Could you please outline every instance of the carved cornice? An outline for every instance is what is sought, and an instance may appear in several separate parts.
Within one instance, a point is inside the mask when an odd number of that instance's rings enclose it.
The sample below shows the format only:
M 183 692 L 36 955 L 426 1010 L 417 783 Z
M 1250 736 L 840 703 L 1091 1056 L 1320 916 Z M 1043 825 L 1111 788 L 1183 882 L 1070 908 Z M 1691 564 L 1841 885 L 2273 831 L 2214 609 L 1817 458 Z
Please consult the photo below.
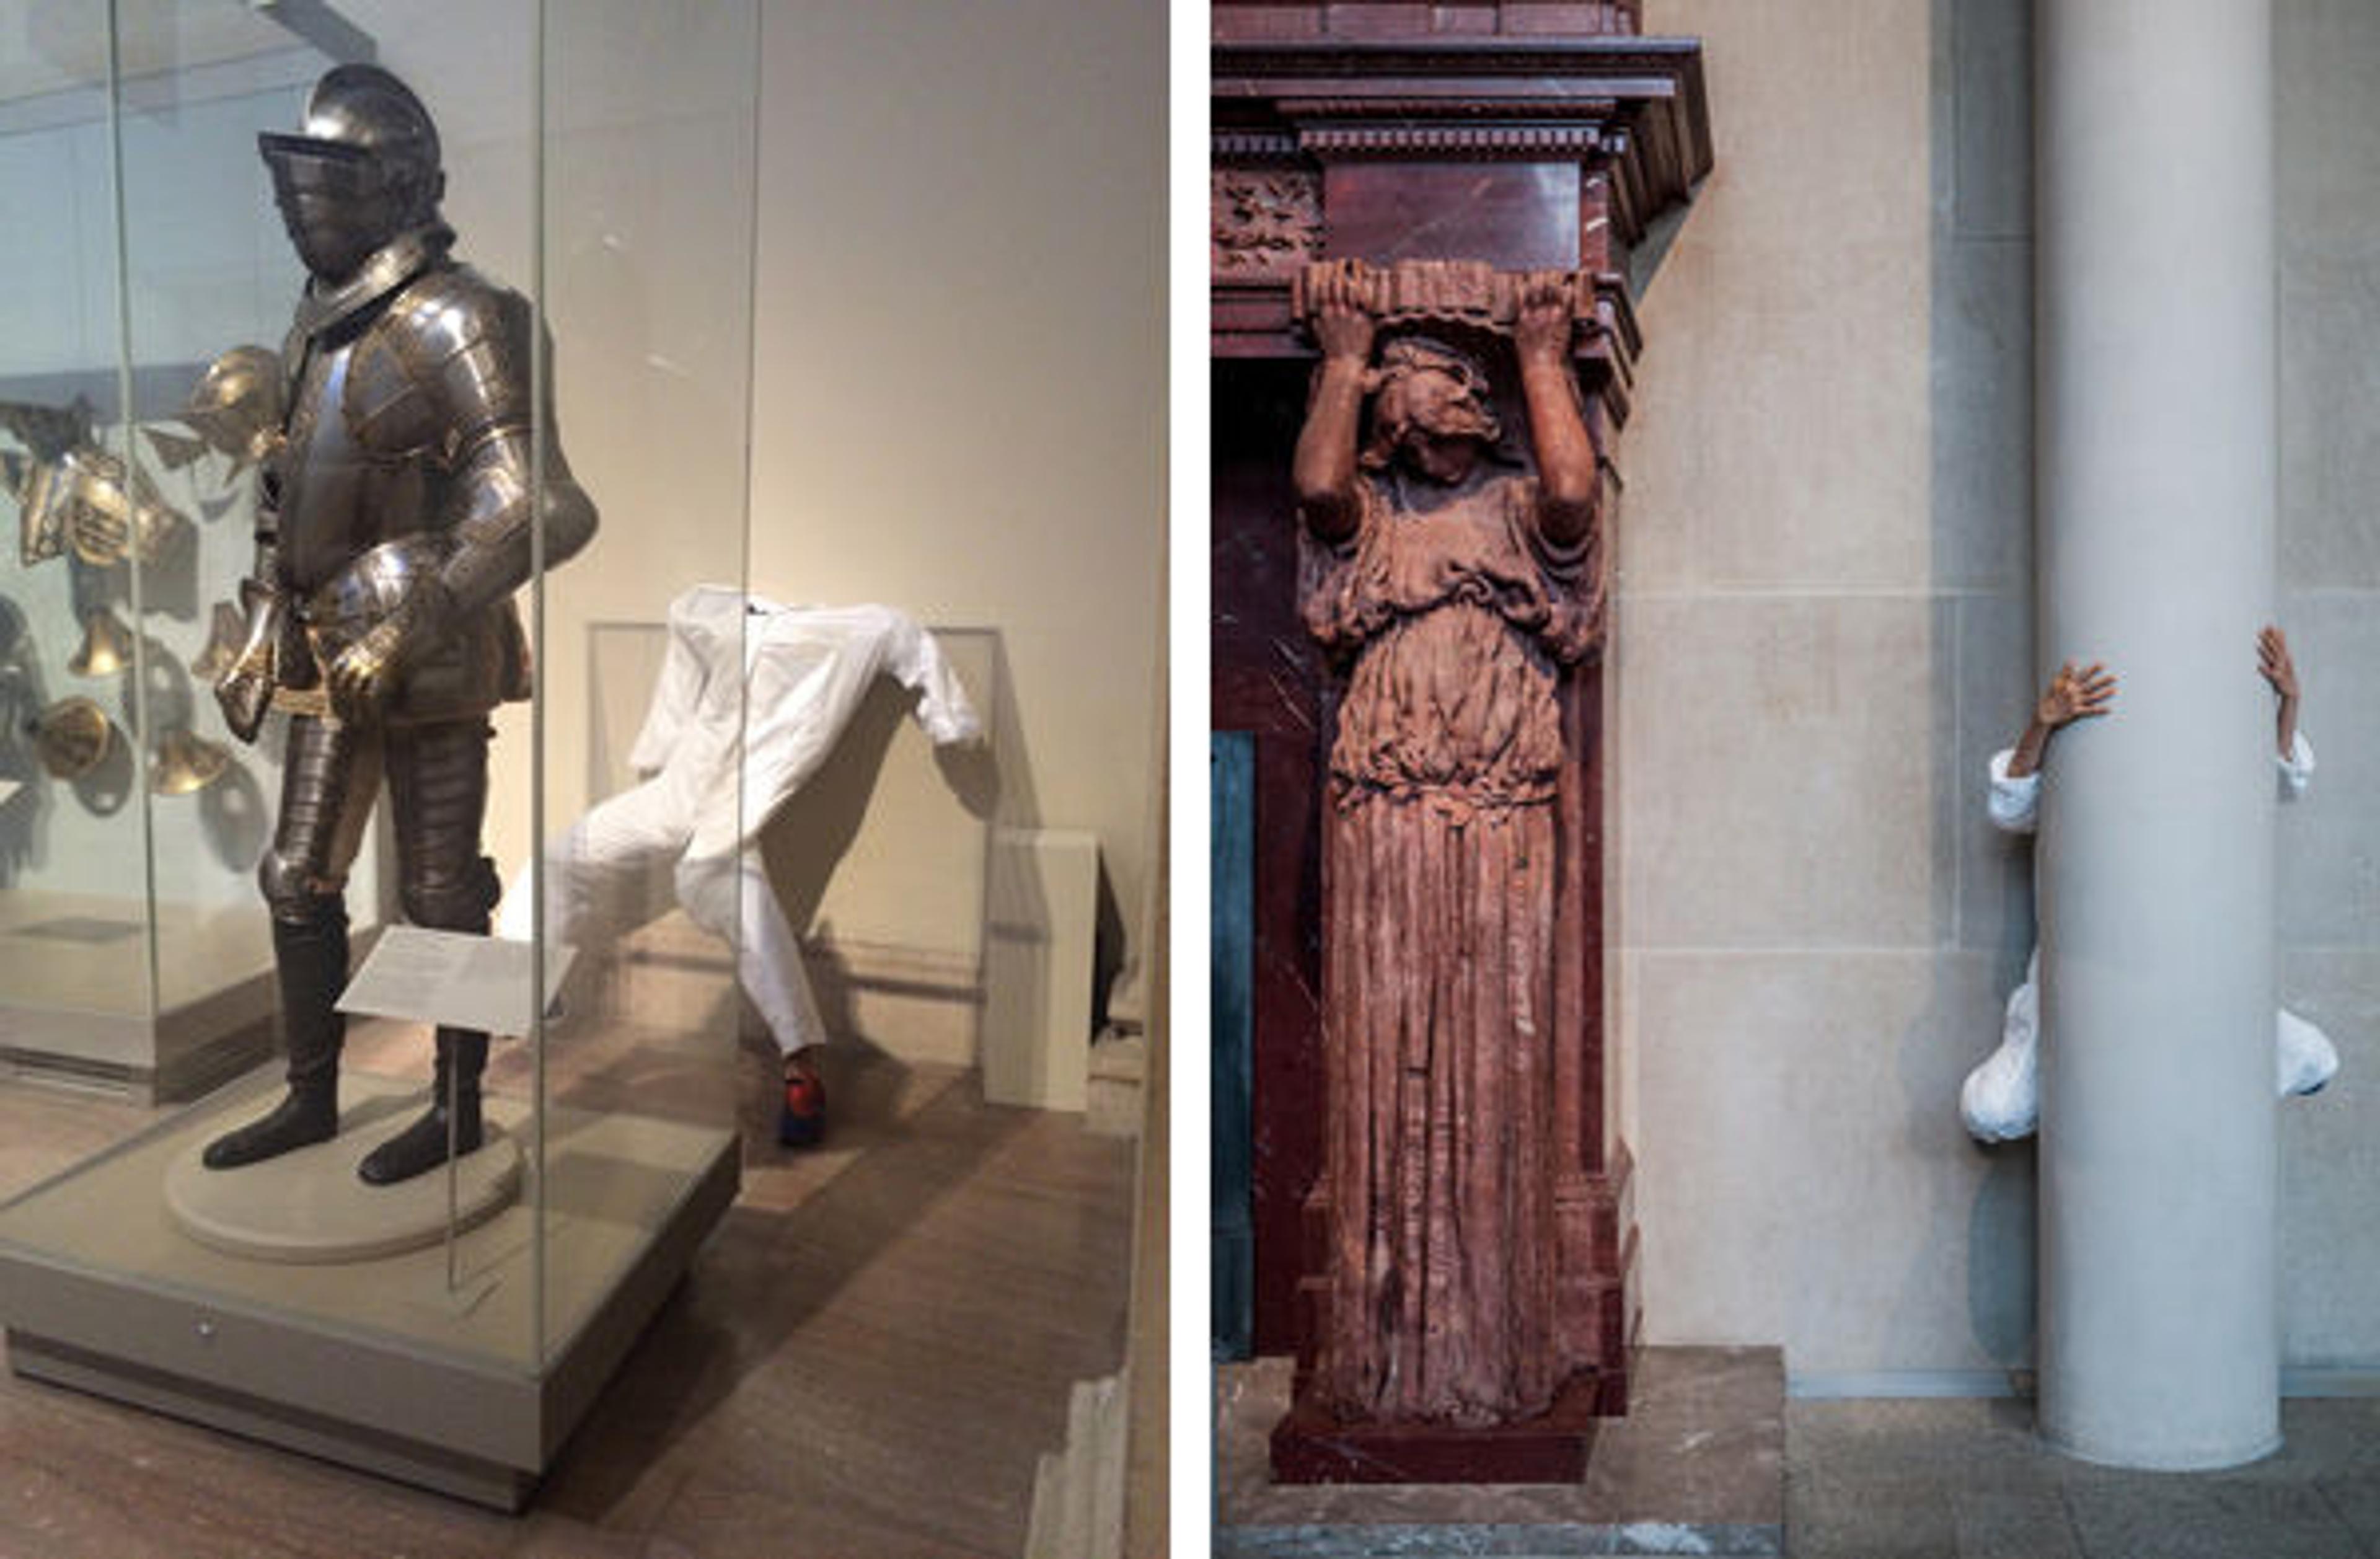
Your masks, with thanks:
M 1418 123 L 1401 117 L 1397 122 L 1317 124 L 1300 129 L 1300 150 L 1321 160 L 1421 156 L 1474 160 L 1574 158 L 1582 160 L 1607 152 L 1618 138 L 1602 125 Z
M 1211 139 L 1211 161 L 1218 165 L 1230 164 L 1248 166 L 1277 163 L 1296 164 L 1304 155 L 1296 133 L 1290 128 L 1269 129 L 1216 130 Z
M 1333 36 L 1380 37 L 1633 35 L 1642 31 L 1642 0 L 1211 0 L 1212 27 L 1215 37 L 1278 39 Z
M 1614 219 L 1621 240 L 1632 243 L 1657 214 L 1685 200 L 1713 162 L 1699 40 L 1613 35 L 1573 39 L 1508 37 L 1217 43 L 1211 50 L 1214 152 L 1219 164 L 1293 158 L 1316 164 L 1364 158 L 1427 156 L 1440 161 L 1609 160 L 1614 167 Z
M 1312 348 L 1298 323 L 1291 275 L 1306 258 L 1329 251 L 1332 217 L 1326 199 L 1307 226 L 1301 193 L 1293 218 L 1278 185 L 1234 182 L 1303 173 L 1321 185 L 1330 168 L 1383 163 L 1573 164 L 1581 172 L 1597 219 L 1609 221 L 1618 263 L 1657 216 L 1684 202 L 1713 164 L 1700 41 L 1607 34 L 1572 36 L 1223 38 L 1212 45 L 1212 159 L 1217 171 L 1211 294 L 1213 350 L 1220 357 L 1306 356 Z M 1577 359 L 1587 388 L 1624 422 L 1641 336 L 1625 281 L 1605 272 L 1582 289 Z

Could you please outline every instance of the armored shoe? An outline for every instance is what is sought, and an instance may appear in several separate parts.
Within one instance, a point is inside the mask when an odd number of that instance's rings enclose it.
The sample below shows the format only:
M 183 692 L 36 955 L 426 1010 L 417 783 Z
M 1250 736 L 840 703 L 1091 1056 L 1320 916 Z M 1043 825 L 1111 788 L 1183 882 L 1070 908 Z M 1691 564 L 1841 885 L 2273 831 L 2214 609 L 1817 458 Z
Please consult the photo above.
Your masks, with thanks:
M 409 1126 L 373 1150 L 358 1165 L 359 1179 L 381 1187 L 399 1183 L 443 1165 L 447 1160 L 450 1137 L 448 1113 L 443 1098 Z M 475 1086 L 458 1096 L 453 1139 L 456 1158 L 476 1151 L 484 1140 L 479 1092 Z
M 337 1132 L 338 1115 L 334 1078 L 327 1087 L 293 1087 L 275 1108 L 265 1116 L 208 1142 L 201 1155 L 205 1168 L 233 1169 L 331 1139 Z
M 478 1150 L 484 1141 L 480 1085 L 488 1041 L 485 1035 L 440 1029 L 437 1038 L 437 1058 L 431 1105 L 420 1117 L 368 1153 L 358 1167 L 358 1177 L 370 1185 L 387 1186 L 408 1180 L 447 1163 L 450 1139 L 457 1159 Z M 454 1112 L 449 1115 L 450 1079 Z

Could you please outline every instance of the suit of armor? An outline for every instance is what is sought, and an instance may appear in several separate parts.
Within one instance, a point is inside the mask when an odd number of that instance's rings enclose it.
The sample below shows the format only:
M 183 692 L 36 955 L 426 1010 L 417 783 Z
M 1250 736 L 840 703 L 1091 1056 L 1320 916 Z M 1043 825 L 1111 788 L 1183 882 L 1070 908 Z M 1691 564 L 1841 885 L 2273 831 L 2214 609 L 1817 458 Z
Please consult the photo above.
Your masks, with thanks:
M 284 351 L 284 439 L 262 461 L 258 554 L 244 649 L 217 687 L 235 733 L 251 738 L 268 706 L 290 714 L 281 809 L 259 881 L 272 913 L 290 1092 L 272 1114 L 208 1145 L 207 1164 L 231 1168 L 334 1136 L 343 1020 L 334 1005 L 348 971 L 344 886 L 383 781 L 391 801 L 403 912 L 416 925 L 484 935 L 500 892 L 492 864 L 480 853 L 492 708 L 528 693 L 528 651 L 511 594 L 531 577 L 533 531 L 542 523 L 546 564 L 564 562 L 593 535 L 597 514 L 549 438 L 540 487 L 532 477 L 534 324 L 528 302 L 449 258 L 454 235 L 435 216 L 443 181 L 428 114 L 395 77 L 370 66 L 335 68 L 314 89 L 305 135 L 260 138 L 291 236 L 312 275 Z M 443 1027 L 437 1034 L 437 1085 L 430 1111 L 362 1161 L 363 1179 L 386 1184 L 417 1175 L 480 1144 L 479 1089 L 488 1036 Z

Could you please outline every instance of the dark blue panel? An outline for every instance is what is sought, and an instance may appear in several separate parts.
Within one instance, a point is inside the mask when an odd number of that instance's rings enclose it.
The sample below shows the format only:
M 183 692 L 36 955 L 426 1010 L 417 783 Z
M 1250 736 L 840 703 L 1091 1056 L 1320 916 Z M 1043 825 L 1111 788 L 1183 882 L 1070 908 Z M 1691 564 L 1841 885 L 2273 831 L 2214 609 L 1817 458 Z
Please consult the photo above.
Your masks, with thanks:
M 1212 1170 L 1212 1350 L 1218 1359 L 1249 1357 L 1253 1330 L 1252 1120 L 1255 741 L 1251 732 L 1222 732 L 1210 735 L 1211 886 L 1210 922 Z

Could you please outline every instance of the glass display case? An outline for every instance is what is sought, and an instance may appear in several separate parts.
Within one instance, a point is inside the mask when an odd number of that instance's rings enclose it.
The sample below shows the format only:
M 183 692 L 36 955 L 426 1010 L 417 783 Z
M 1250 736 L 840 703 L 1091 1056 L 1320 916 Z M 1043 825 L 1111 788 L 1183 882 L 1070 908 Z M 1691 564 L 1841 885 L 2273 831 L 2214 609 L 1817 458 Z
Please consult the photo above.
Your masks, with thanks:
M 17 213 L 0 328 L 0 1056 L 18 1078 L 198 1103 L 152 1119 L 0 1209 L 0 1305 L 12 1368 L 504 1506 L 519 1503 L 732 1200 L 738 1183 L 737 906 L 706 917 L 568 915 L 523 866 L 638 774 L 620 771 L 620 710 L 651 710 L 655 688 L 597 685 L 604 625 L 664 625 L 699 586 L 740 593 L 746 567 L 758 11 L 749 1 L 265 5 L 213 0 L 128 10 L 0 0 L 0 198 Z M 346 140 L 282 184 L 357 199 L 419 145 L 342 128 L 313 93 L 329 72 L 370 61 L 410 85 L 434 126 L 439 217 L 455 235 L 310 288 L 258 137 Z M 301 1091 L 293 1054 L 328 1043 L 338 1075 L 336 1131 L 227 1167 L 206 1150 Z M 353 962 L 343 1034 L 310 1012 L 288 926 L 342 895 Z M 260 532 L 286 557 L 340 512 L 348 556 L 289 593 L 289 627 L 259 628 Z M 248 742 L 214 689 L 270 643 L 272 711 Z M 698 736 L 730 754 L 714 783 L 740 782 L 741 679 L 700 702 Z M 419 1173 L 368 1179 L 376 1147 L 429 1118 L 450 1135 Z M 407 714 L 450 662 L 513 697 Z M 742 613 L 710 626 L 710 652 L 742 664 Z M 346 872 L 289 843 L 314 817 Z M 502 403 L 476 421 L 452 410 L 469 392 Z M 599 520 L 582 547 L 574 487 Z M 513 896 L 496 914 L 483 857 Z M 481 1145 L 467 1140 L 478 1074 Z

